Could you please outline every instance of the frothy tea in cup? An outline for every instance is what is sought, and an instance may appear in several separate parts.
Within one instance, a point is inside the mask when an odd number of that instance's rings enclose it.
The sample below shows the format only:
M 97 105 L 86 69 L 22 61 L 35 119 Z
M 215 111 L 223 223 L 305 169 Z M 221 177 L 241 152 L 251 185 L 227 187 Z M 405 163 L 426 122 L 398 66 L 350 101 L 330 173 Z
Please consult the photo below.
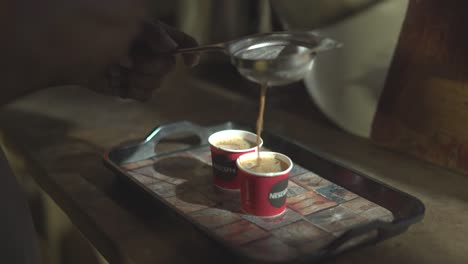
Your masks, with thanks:
M 226 149 L 235 150 L 240 150 L 253 148 L 256 144 L 245 139 L 240 137 L 234 137 L 230 138 L 222 139 L 214 143 L 215 146 Z
M 239 157 L 236 162 L 238 176 L 242 179 L 240 188 L 241 200 L 241 206 L 242 210 L 251 215 L 266 217 L 277 216 L 285 212 L 286 208 L 286 203 L 288 188 L 289 177 L 293 164 L 290 158 L 283 154 L 275 152 L 263 151 L 260 156 L 260 163 L 257 162 L 257 153 L 253 152 L 245 154 Z
M 255 146 L 256 134 L 242 130 L 228 129 L 213 133 L 208 139 L 211 154 L 214 182 L 215 186 L 224 189 L 239 191 L 242 180 L 242 177 L 237 177 L 237 165 L 236 163 L 239 157 L 249 153 L 254 153 L 256 149 Z M 260 139 L 260 146 L 264 142 Z
M 254 172 L 261 173 L 270 173 L 281 172 L 285 170 L 289 167 L 287 163 L 274 157 L 260 157 L 260 159 L 259 160 L 257 156 L 256 158 L 252 158 L 247 160 L 242 160 L 241 164 L 244 168 Z

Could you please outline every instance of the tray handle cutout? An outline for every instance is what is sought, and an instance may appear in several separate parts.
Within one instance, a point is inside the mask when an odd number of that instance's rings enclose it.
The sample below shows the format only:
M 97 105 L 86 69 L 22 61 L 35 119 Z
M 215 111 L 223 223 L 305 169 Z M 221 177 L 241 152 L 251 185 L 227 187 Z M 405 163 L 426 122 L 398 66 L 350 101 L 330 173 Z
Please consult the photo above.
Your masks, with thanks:
M 367 224 L 353 228 L 349 230 L 333 241 L 326 247 L 323 249 L 328 253 L 325 255 L 336 255 L 349 250 L 353 249 L 355 247 L 360 246 L 371 245 L 390 237 L 397 235 L 404 232 L 407 228 L 406 226 L 394 225 L 390 223 L 385 222 L 378 220 Z
M 159 126 L 146 136 L 142 142 L 126 146 L 122 146 L 110 151 L 108 154 L 108 159 L 118 165 L 148 159 L 157 155 L 156 150 L 156 146 L 161 140 L 170 136 L 183 133 L 192 134 L 198 137 L 200 145 L 208 144 L 208 136 L 218 130 L 227 129 L 233 126 L 230 122 L 222 124 L 218 126 L 207 128 L 208 127 L 203 127 L 188 121 L 181 121 L 172 123 Z

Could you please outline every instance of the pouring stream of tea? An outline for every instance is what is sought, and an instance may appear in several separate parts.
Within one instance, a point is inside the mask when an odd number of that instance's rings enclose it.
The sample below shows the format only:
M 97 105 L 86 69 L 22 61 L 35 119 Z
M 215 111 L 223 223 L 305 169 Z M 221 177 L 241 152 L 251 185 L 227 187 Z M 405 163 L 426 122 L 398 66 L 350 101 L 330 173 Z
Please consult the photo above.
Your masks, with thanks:
M 261 86 L 260 103 L 259 112 L 256 125 L 257 130 L 256 132 L 257 136 L 256 140 L 257 148 L 257 162 L 256 166 L 259 166 L 260 162 L 260 142 L 261 134 L 263 126 L 263 120 L 265 104 L 265 100 L 267 88 L 267 83 L 262 83 Z

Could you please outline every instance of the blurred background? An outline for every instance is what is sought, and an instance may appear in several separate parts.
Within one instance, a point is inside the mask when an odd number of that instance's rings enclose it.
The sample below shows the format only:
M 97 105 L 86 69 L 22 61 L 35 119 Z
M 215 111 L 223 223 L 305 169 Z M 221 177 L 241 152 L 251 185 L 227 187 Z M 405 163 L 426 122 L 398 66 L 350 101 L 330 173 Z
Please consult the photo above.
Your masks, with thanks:
M 160 1 L 155 2 L 154 16 L 192 35 L 202 44 L 207 44 L 231 40 L 249 34 L 264 32 L 286 30 L 313 30 L 344 43 L 344 48 L 319 55 L 310 74 L 303 83 L 292 85 L 270 92 L 270 104 L 281 106 L 281 102 L 275 98 L 295 97 L 299 100 L 306 96 L 316 109 L 305 107 L 293 111 L 320 112 L 328 121 L 350 133 L 366 138 L 370 136 L 371 124 L 376 111 L 377 105 L 397 42 L 399 34 L 408 4 L 408 0 L 336 0 L 332 1 L 318 0 L 311 1 L 305 0 L 286 1 L 282 0 L 224 0 L 220 1 L 210 0 L 180 0 L 168 2 Z M 217 54 L 203 55 L 202 64 L 195 70 L 205 78 L 213 78 L 214 69 L 225 69 L 225 73 L 236 70 L 230 67 L 227 57 Z M 251 88 L 252 84 L 238 84 L 234 89 L 257 97 L 257 91 Z M 217 73 L 220 83 L 232 77 Z
M 339 50 L 321 55 L 316 59 L 313 69 L 304 81 L 293 85 L 271 89 L 268 103 L 270 107 L 281 107 L 285 97 L 299 102 L 293 106 L 289 103 L 288 110 L 301 111 L 306 115 L 321 114 L 322 118 L 348 132 L 363 137 L 369 138 L 371 125 L 397 41 L 407 6 L 409 0 L 292 0 L 178 0 L 168 1 L 154 0 L 153 16 L 188 33 L 196 38 L 201 45 L 230 40 L 253 33 L 286 30 L 313 30 L 344 43 L 344 47 Z M 37 223 L 43 241 L 44 263 L 107 263 L 86 240 L 48 195 L 39 189 L 40 194 L 45 202 L 36 214 L 42 218 L 47 219 L 47 223 Z M 217 81 L 237 92 L 248 94 L 254 98 L 258 96 L 257 90 L 251 88 L 252 84 L 242 79 L 230 64 L 227 57 L 217 54 L 202 56 L 201 64 L 194 69 L 195 74 Z M 239 80 L 230 85 L 226 85 L 226 80 Z

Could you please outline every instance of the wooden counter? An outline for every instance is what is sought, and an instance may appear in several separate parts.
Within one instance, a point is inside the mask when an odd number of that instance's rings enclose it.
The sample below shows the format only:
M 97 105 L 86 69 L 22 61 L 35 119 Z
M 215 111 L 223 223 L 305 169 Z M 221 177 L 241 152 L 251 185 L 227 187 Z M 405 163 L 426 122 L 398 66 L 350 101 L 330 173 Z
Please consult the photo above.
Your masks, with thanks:
M 193 263 L 220 259 L 222 255 L 211 242 L 206 240 L 196 231 L 190 228 L 172 214 L 147 201 L 136 192 L 119 183 L 113 174 L 103 166 L 101 155 L 105 150 L 120 143 L 141 138 L 154 127 L 162 123 L 183 120 L 188 120 L 202 124 L 210 124 L 230 120 L 254 123 L 257 109 L 256 101 L 251 97 L 243 96 L 221 87 L 220 83 L 214 84 L 189 75 L 182 69 L 178 69 L 150 103 L 144 104 L 101 96 L 77 87 L 65 87 L 49 89 L 27 97 L 9 106 L 0 113 L 0 119 L 5 135 L 8 153 L 12 159 L 23 161 L 22 165 L 65 212 L 79 229 L 110 263 Z M 468 230 L 465 226 L 468 216 L 468 178 L 457 174 L 372 145 L 369 141 L 351 136 L 331 126 L 316 113 L 295 111 L 288 111 L 287 106 L 297 104 L 285 95 L 281 108 L 267 107 L 264 126 L 273 132 L 292 138 L 311 148 L 317 149 L 382 181 L 418 197 L 425 203 L 427 210 L 425 219 L 404 234 L 381 244 L 341 256 L 333 263 L 464 263 L 468 256 Z M 225 87 L 232 87 L 235 82 L 225 79 Z

